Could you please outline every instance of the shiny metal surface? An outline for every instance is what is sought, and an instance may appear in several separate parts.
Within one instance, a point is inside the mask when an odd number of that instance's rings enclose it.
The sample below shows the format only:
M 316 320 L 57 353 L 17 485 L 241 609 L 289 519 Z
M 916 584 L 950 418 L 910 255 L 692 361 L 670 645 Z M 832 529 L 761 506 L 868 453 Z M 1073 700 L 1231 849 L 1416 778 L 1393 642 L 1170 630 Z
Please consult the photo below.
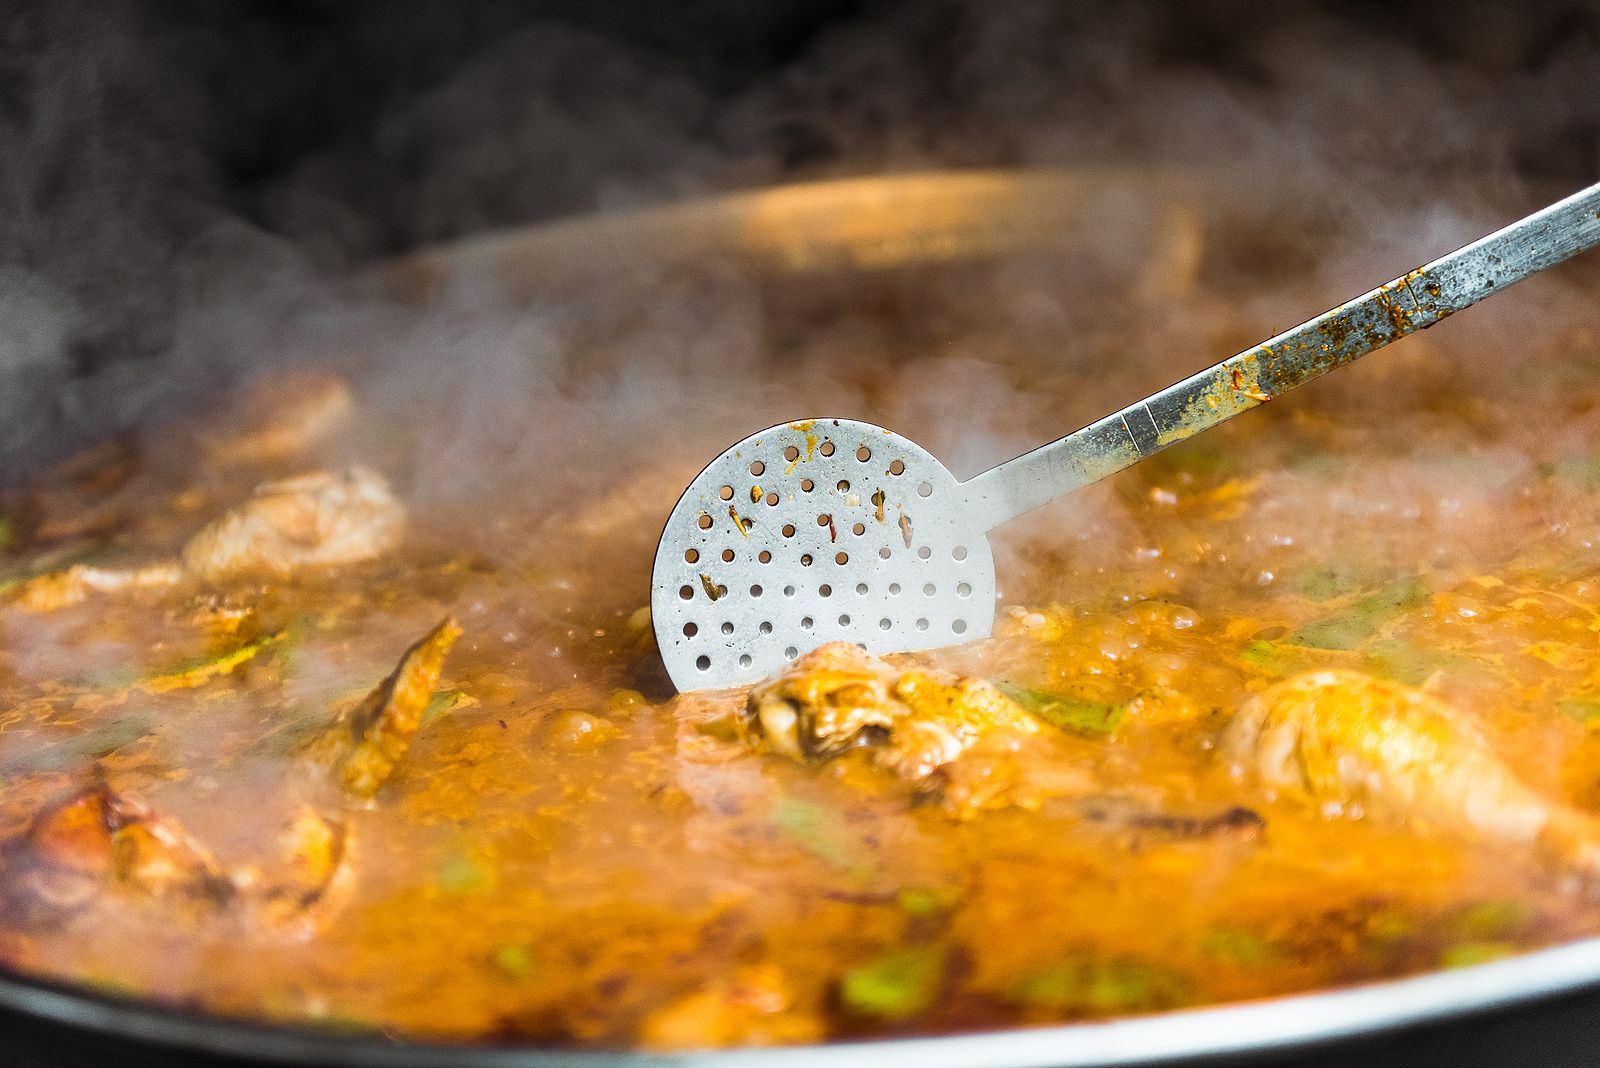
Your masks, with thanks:
M 989 635 L 994 615 L 994 573 L 986 533 L 1007 520 L 1086 486 L 1467 307 L 1537 272 L 1600 244 L 1600 185 L 1592 186 L 1066 436 L 960 483 L 926 450 L 885 428 L 849 420 L 810 419 L 762 431 L 726 450 L 693 481 L 666 522 L 652 570 L 652 619 L 665 667 L 680 690 L 730 687 L 760 679 L 787 661 L 828 641 L 849 640 L 872 652 L 912 651 L 954 644 Z
M 1058 440 L 1002 464 L 966 483 L 967 506 L 985 511 L 996 525 L 1109 475 L 1414 332 L 1426 328 L 1531 275 L 1600 244 L 1600 187 L 1599 183 L 1418 268 Z
M 960 484 L 934 457 L 909 440 L 867 422 L 837 419 L 799 421 L 766 429 L 730 447 L 695 478 L 668 518 L 653 567 L 651 607 L 658 648 L 675 685 L 684 690 L 725 687 L 766 675 L 803 652 L 829 641 L 848 640 L 874 651 L 934 648 L 989 635 L 994 616 L 995 580 L 985 517 L 962 504 Z

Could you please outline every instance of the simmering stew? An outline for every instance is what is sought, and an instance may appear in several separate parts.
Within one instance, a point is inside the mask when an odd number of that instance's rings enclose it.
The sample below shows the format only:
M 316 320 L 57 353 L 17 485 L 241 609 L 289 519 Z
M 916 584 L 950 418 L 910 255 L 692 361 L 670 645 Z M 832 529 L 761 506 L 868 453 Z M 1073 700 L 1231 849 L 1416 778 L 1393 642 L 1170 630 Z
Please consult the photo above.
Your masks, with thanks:
M 1529 413 L 1553 411 L 1534 386 L 1493 406 L 1474 382 L 1434 372 L 1426 396 L 1331 409 L 1312 391 L 1165 454 L 1037 518 L 1001 547 L 1002 599 L 994 638 L 918 655 L 870 657 L 848 643 L 820 647 L 749 690 L 674 696 L 659 669 L 646 608 L 648 569 L 660 523 L 702 453 L 666 442 L 645 465 L 565 507 L 522 511 L 485 503 L 480 522 L 504 524 L 518 553 L 466 549 L 461 516 L 433 517 L 363 424 L 365 389 L 328 371 L 274 371 L 208 415 L 85 453 L 7 498 L 0 532 L 0 957 L 10 969 L 226 1015 L 433 1039 L 669 1048 L 779 1043 L 1106 1018 L 1464 967 L 1600 931 L 1600 453 L 1600 390 L 1591 371 L 1559 382 L 1561 434 L 1540 434 Z M 1397 376 L 1447 364 L 1448 344 L 1421 340 L 1323 396 L 1382 395 Z M 1017 422 L 1065 431 L 1051 411 L 1084 377 L 1018 369 L 1036 406 Z M 933 395 L 949 386 L 939 375 L 890 370 L 863 397 Z M 726 441 L 762 423 L 721 411 Z

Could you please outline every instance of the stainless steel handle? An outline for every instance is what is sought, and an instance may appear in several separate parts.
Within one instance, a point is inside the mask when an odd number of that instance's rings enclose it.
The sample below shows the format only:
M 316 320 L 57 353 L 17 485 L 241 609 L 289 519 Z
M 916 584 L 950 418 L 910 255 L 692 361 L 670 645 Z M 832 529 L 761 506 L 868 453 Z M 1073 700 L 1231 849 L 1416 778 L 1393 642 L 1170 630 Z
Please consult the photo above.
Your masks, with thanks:
M 982 509 L 994 526 L 1105 477 L 1411 333 L 1423 329 L 1543 269 L 1600 244 L 1600 187 L 1599 183 L 1383 285 L 1054 442 L 1000 464 L 963 484 L 969 506 Z

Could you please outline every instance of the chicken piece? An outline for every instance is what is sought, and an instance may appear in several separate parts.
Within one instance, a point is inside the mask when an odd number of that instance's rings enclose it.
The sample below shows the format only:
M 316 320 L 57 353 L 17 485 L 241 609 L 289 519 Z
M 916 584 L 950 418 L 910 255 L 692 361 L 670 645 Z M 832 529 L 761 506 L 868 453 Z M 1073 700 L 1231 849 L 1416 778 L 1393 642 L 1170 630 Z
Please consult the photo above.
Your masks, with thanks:
M 328 371 L 305 368 L 285 372 L 253 382 L 223 420 L 200 430 L 201 447 L 214 461 L 225 464 L 273 462 L 295 456 L 336 432 L 348 422 L 353 408 L 350 390 L 342 378 Z
M 353 882 L 352 867 L 353 840 L 346 825 L 325 819 L 308 806 L 303 806 L 278 839 L 283 861 L 265 872 L 251 868 L 235 874 L 234 880 L 250 904 L 253 915 L 267 927 L 286 932 L 309 933 L 344 901 Z
M 447 617 L 405 652 L 395 670 L 357 705 L 336 717 L 331 729 L 308 745 L 306 755 L 315 762 L 330 767 L 345 791 L 367 800 L 385 782 L 407 751 L 437 685 L 446 654 L 463 631 L 453 618 Z
M 80 603 L 93 594 L 167 588 L 180 585 L 191 576 L 216 584 L 241 576 L 286 577 L 302 569 L 355 563 L 379 557 L 397 545 L 404 525 L 404 511 L 381 476 L 358 465 L 339 475 L 321 471 L 259 487 L 249 501 L 212 522 L 192 537 L 183 551 L 181 564 L 169 560 L 122 568 L 82 564 L 28 578 L 6 591 L 5 598 L 23 609 L 45 613 Z
M 14 605 L 34 612 L 47 612 L 80 603 L 94 593 L 114 593 L 127 591 L 170 588 L 182 582 L 185 577 L 184 569 L 174 562 L 160 562 L 142 566 L 122 568 L 110 568 L 84 564 L 73 565 L 65 570 L 39 575 L 20 583 L 9 595 Z
M 296 932 L 310 929 L 338 905 L 351 881 L 348 830 L 303 807 L 279 839 L 284 858 L 264 871 L 253 866 L 230 871 L 220 866 L 207 850 L 172 821 L 98 783 L 47 807 L 0 855 L 0 865 L 11 906 L 34 919 L 64 916 L 95 905 L 110 892 L 171 907 L 175 902 L 193 916 L 212 915 L 233 908 L 275 930 Z
M 770 749 L 797 760 L 825 760 L 857 745 L 873 745 L 876 762 L 906 779 L 921 779 L 974 745 L 979 739 L 1001 731 L 1030 736 L 1040 732 L 1039 722 L 989 683 L 932 671 L 902 671 L 844 641 L 820 646 L 750 692 L 743 717 L 736 722 L 748 742 L 764 742 Z
M 344 565 L 373 559 L 389 551 L 399 542 L 405 513 L 380 474 L 356 465 L 341 474 L 320 471 L 260 486 L 250 500 L 212 522 L 193 537 L 183 550 L 183 563 L 191 573 L 209 582 L 222 582 L 235 577 L 253 574 L 282 578 L 306 568 Z
M 650 1048 L 672 1050 L 809 1043 L 825 1037 L 826 1025 L 820 1014 L 798 1011 L 782 971 L 769 964 L 740 967 L 729 976 L 714 980 L 648 1015 L 639 1026 L 640 1042 Z
M 5 884 L 27 913 L 71 913 L 91 904 L 107 891 L 120 891 L 139 898 L 187 904 L 197 912 L 212 912 L 226 905 L 235 893 L 232 882 L 207 852 L 170 821 L 99 783 L 53 804 L 38 815 L 25 833 L 4 849 Z
M 1472 725 L 1446 703 L 1420 690 L 1346 670 L 1317 670 L 1289 677 L 1250 700 L 1226 729 L 1225 749 L 1238 773 L 1249 773 L 1270 789 L 1302 797 L 1308 803 L 1368 813 L 1394 821 L 1419 821 L 1453 830 L 1533 846 L 1561 866 L 1588 876 L 1600 875 L 1600 821 L 1542 796 L 1517 779 Z

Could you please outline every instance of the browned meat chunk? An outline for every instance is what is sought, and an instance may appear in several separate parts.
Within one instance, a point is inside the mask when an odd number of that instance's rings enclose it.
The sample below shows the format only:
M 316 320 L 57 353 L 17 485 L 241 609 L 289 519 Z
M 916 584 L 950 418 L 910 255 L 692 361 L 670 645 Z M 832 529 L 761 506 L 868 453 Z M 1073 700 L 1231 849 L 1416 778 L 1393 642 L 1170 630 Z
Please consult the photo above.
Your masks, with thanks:
M 346 791 L 360 798 L 370 798 L 390 775 L 406 753 L 439 680 L 445 656 L 462 631 L 454 619 L 448 617 L 404 653 L 396 669 L 354 708 L 339 715 L 328 732 L 311 743 L 307 750 L 308 758 L 329 768 Z
M 120 567 L 80 564 L 24 580 L 7 593 L 12 602 L 31 611 L 51 611 L 84 601 L 90 594 L 166 588 L 180 584 L 190 575 L 217 583 L 244 576 L 283 578 L 303 569 L 359 563 L 385 554 L 399 542 L 405 513 L 381 476 L 365 468 L 354 466 L 340 475 L 319 472 L 261 486 L 249 501 L 213 521 L 194 536 L 184 548 L 181 565 L 170 561 Z
M 153 902 L 191 918 L 230 911 L 274 929 L 296 931 L 313 926 L 339 905 L 350 879 L 348 830 L 326 820 L 304 807 L 278 840 L 283 856 L 265 868 L 225 869 L 175 822 L 116 792 L 102 782 L 44 808 L 21 835 L 0 851 L 0 868 L 9 907 L 36 918 L 61 917 L 115 899 Z
M 222 908 L 232 897 L 235 887 L 205 849 L 188 837 L 177 825 L 99 783 L 57 802 L 40 813 L 23 836 L 6 847 L 4 859 L 5 881 L 21 907 L 31 912 L 70 912 L 88 906 L 108 891 L 186 905 L 199 912 Z
M 303 569 L 351 564 L 382 556 L 399 542 L 405 515 L 382 476 L 359 465 L 339 474 L 319 472 L 261 486 L 249 501 L 212 522 L 192 538 L 182 553 L 185 566 L 192 574 L 213 583 L 241 576 L 286 577 Z
M 814 1042 L 820 1040 L 827 1030 L 820 1013 L 800 1011 L 782 973 L 771 965 L 746 966 L 689 993 L 650 1014 L 638 1029 L 641 1042 L 652 1048 L 672 1050 Z
M 1538 794 L 1518 779 L 1459 711 L 1421 690 L 1346 670 L 1317 670 L 1296 675 L 1271 687 L 1248 702 L 1227 730 L 1226 748 L 1238 771 L 1268 788 L 1347 815 L 1369 814 L 1393 821 L 1411 822 L 1538 847 L 1559 864 L 1588 874 L 1600 873 L 1600 824 L 1585 814 Z
M 1039 722 L 989 683 L 927 670 L 903 671 L 842 641 L 812 651 L 751 691 L 739 726 L 749 740 L 797 760 L 824 760 L 857 745 L 872 745 L 877 763 L 908 779 L 919 779 L 951 761 L 986 736 L 997 734 L 1032 735 L 1039 733 Z

